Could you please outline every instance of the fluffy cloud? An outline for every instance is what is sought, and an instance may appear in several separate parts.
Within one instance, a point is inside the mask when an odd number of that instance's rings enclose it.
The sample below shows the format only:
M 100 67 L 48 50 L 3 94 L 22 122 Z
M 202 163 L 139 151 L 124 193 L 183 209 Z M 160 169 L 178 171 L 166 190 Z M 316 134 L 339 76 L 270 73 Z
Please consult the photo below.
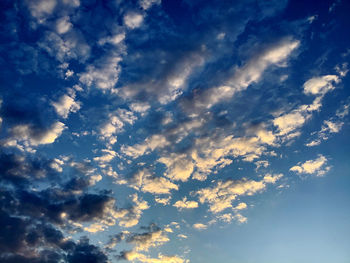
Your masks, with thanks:
M 38 44 L 42 49 L 46 51 L 49 55 L 57 59 L 61 63 L 69 61 L 73 59 L 79 60 L 81 62 L 85 61 L 90 55 L 91 48 L 86 42 L 83 36 L 79 31 L 75 31 L 71 30 L 72 31 L 64 35 L 59 35 L 53 32 L 46 32 L 41 40 Z
M 63 16 L 65 17 L 62 17 L 56 21 L 56 30 L 58 34 L 63 34 L 67 32 L 72 28 L 72 23 L 71 25 L 70 18 L 67 16 Z
M 229 99 L 237 92 L 244 90 L 251 84 L 259 80 L 266 69 L 272 65 L 283 65 L 282 63 L 288 58 L 292 51 L 296 49 L 299 45 L 299 41 L 288 38 L 280 41 L 271 46 L 254 56 L 241 67 L 236 69 L 234 74 L 225 81 L 222 85 L 208 89 L 201 93 L 194 96 L 195 102 L 187 105 L 193 112 L 193 107 L 198 109 L 205 108 L 210 108 L 214 105 Z
M 128 28 L 133 29 L 140 27 L 143 21 L 143 15 L 138 13 L 132 12 L 128 13 L 124 16 L 124 22 L 125 24 Z
M 114 217 L 119 219 L 119 225 L 123 227 L 127 227 L 128 228 L 137 225 L 141 217 L 142 213 L 143 210 L 147 210 L 149 207 L 148 203 L 144 200 L 140 199 L 138 195 L 134 194 L 130 196 L 134 204 L 133 206 L 129 208 L 119 209 L 116 211 L 114 211 L 113 215 Z
M 165 232 L 156 226 L 155 225 L 151 225 L 147 228 L 145 229 L 148 231 L 140 234 L 133 234 L 131 235 L 126 239 L 128 243 L 131 243 L 135 245 L 134 250 L 139 251 L 148 251 L 150 248 L 160 246 L 169 241 L 170 239 L 166 236 Z
M 279 131 L 278 135 L 282 136 L 286 139 L 292 138 L 301 134 L 299 130 L 312 116 L 312 112 L 319 110 L 322 105 L 321 101 L 324 95 L 328 92 L 334 89 L 333 83 L 340 83 L 340 78 L 335 75 L 324 75 L 326 76 L 312 78 L 305 82 L 303 86 L 304 92 L 307 95 L 312 95 L 316 96 L 312 104 L 299 106 L 298 108 L 286 113 L 284 113 L 277 117 L 273 120 L 273 124 L 277 127 Z M 315 141 L 308 144 L 308 146 L 313 146 L 319 143 Z
M 131 186 L 141 191 L 150 193 L 155 194 L 170 194 L 171 190 L 178 190 L 178 186 L 167 179 L 163 177 L 156 177 L 151 174 L 149 170 L 145 169 L 141 169 L 136 173 L 133 176 L 129 181 Z
M 339 133 L 341 130 L 344 124 L 343 118 L 349 114 L 349 104 L 347 104 L 338 109 L 335 115 L 331 118 L 327 120 L 324 120 L 320 131 L 317 132 L 317 138 L 305 144 L 306 146 L 310 147 L 318 145 L 323 141 L 328 140 L 329 136 L 333 133 Z M 312 135 L 315 134 L 314 132 Z
M 323 95 L 334 88 L 335 87 L 331 84 L 334 82 L 335 83 L 339 83 L 340 80 L 338 76 L 334 75 L 324 75 L 326 76 L 312 78 L 306 82 L 304 84 L 304 93 L 306 94 L 319 95 Z
M 200 223 L 195 223 L 194 225 L 193 223 L 193 228 L 197 229 L 198 230 L 203 230 L 207 229 L 208 226 L 204 224 Z
M 159 5 L 161 2 L 161 0 L 140 0 L 139 3 L 141 7 L 145 10 L 149 9 L 152 5 Z
M 314 160 L 309 160 L 303 163 L 301 163 L 297 165 L 290 168 L 290 170 L 299 174 L 316 174 L 317 176 L 321 176 L 325 174 L 326 172 L 330 170 L 331 166 L 326 166 L 327 160 L 323 155 L 319 155 L 319 157 Z
M 45 18 L 52 13 L 57 4 L 56 0 L 36 0 L 32 1 L 27 1 L 28 3 L 29 9 L 31 13 L 31 15 L 39 20 L 39 21 Z
M 248 179 L 236 180 L 218 181 L 215 186 L 201 189 L 196 192 L 199 197 L 199 201 L 202 203 L 209 203 L 209 210 L 213 213 L 218 213 L 223 211 L 228 208 L 233 208 L 232 203 L 238 196 L 253 195 L 264 190 L 269 183 L 273 184 L 282 177 L 282 174 L 274 175 L 267 174 L 263 179 L 259 181 L 249 180 Z M 240 208 L 242 209 L 244 205 L 242 204 L 238 204 L 235 209 Z
M 62 133 L 66 126 L 61 122 L 54 122 L 50 127 L 43 129 L 38 129 L 29 124 L 17 125 L 11 128 L 11 135 L 12 133 L 11 139 L 15 140 L 18 142 L 22 142 L 25 144 L 35 146 L 43 144 L 50 144 L 54 142 Z
M 185 53 L 175 58 L 173 52 L 165 53 L 164 64 L 162 68 L 155 70 L 155 76 L 145 80 L 141 80 L 124 86 L 121 91 L 121 96 L 126 99 L 137 98 L 140 96 L 144 97 L 144 94 L 148 94 L 150 98 L 156 97 L 161 104 L 168 104 L 176 99 L 187 89 L 188 81 L 192 75 L 206 63 L 208 56 L 205 49 L 201 48 L 187 51 L 188 50 L 182 51 Z M 158 71 L 162 72 L 161 73 L 160 77 Z
M 52 106 L 54 107 L 58 115 L 59 115 L 64 118 L 67 118 L 70 112 L 76 112 L 80 109 L 81 105 L 79 102 L 75 101 L 75 97 L 74 93 L 70 95 L 68 95 L 66 94 L 60 97 L 57 102 L 52 102 Z
M 184 154 L 180 155 L 177 155 L 173 153 L 168 157 L 161 157 L 158 161 L 166 165 L 167 169 L 165 176 L 171 179 L 172 180 L 179 180 L 184 182 L 188 180 L 188 179 L 191 175 L 194 169 L 194 165 L 192 161 L 187 158 L 189 157 Z
M 97 61 L 95 65 L 88 65 L 86 71 L 80 74 L 80 79 L 79 77 L 80 82 L 89 87 L 93 86 L 104 91 L 109 90 L 113 90 L 115 85 L 118 81 L 121 69 L 119 65 L 122 59 L 118 53 L 114 54 L 113 52 L 109 54 Z
M 159 253 L 158 258 L 152 258 L 145 255 L 141 253 L 133 251 L 127 251 L 122 253 L 122 257 L 121 255 L 120 258 L 131 261 L 137 260 L 144 263 L 182 263 L 186 262 L 181 258 L 177 256 L 168 256 L 160 254 Z
M 198 207 L 198 203 L 195 201 L 187 201 L 187 198 L 185 197 L 184 196 L 183 200 L 179 200 L 172 205 L 180 210 L 185 209 L 191 209 L 196 208 Z
M 162 148 L 170 144 L 169 143 L 169 142 L 165 136 L 161 135 L 154 135 L 148 138 L 142 143 L 131 146 L 122 146 L 121 150 L 124 154 L 133 158 L 136 158 L 143 155 L 149 153 L 147 152 L 153 151 L 158 148 Z
M 108 140 L 108 143 L 112 145 L 113 144 L 117 142 L 117 139 L 115 135 L 122 132 L 123 131 L 123 127 L 127 124 L 133 124 L 137 119 L 132 112 L 125 109 L 118 109 L 118 110 L 109 114 L 109 118 L 108 121 L 103 124 L 100 129 L 100 134 L 102 139 Z

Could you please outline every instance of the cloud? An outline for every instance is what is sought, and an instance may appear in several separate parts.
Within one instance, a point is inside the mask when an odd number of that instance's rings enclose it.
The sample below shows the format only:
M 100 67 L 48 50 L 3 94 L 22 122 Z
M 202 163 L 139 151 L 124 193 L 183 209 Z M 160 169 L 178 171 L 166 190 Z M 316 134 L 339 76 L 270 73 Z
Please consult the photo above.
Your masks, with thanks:
M 39 20 L 39 21 L 45 18 L 49 15 L 51 15 L 53 11 L 57 4 L 56 0 L 35 0 L 33 1 L 27 1 L 31 15 Z
M 195 223 L 194 225 L 193 223 L 193 228 L 197 229 L 198 230 L 203 230 L 207 229 L 208 226 L 204 224 L 200 223 Z
M 180 97 L 187 88 L 188 82 L 192 75 L 203 66 L 204 66 L 208 55 L 205 49 L 199 47 L 198 49 L 193 48 L 190 50 L 180 50 L 173 54 L 173 51 L 168 50 L 164 51 L 164 58 L 162 64 L 157 63 L 152 70 L 152 75 L 150 76 L 144 77 L 139 80 L 123 86 L 120 93 L 121 96 L 126 99 L 136 99 L 144 103 L 144 99 L 139 99 L 145 97 L 145 94 L 147 94 L 146 98 L 150 98 L 156 97 L 161 104 L 167 104 Z M 144 58 L 153 60 L 160 55 L 153 53 L 151 58 L 146 57 Z M 153 103 L 152 98 L 149 102 Z
M 308 95 L 310 94 L 313 95 L 323 95 L 329 91 L 334 89 L 334 86 L 332 85 L 333 81 L 335 83 L 339 83 L 340 80 L 338 76 L 334 75 L 324 75 L 326 76 L 319 77 L 315 77 L 310 79 L 306 82 L 305 82 L 303 87 L 304 89 L 304 93 Z
M 239 203 L 236 207 L 233 208 L 236 210 L 242 210 L 247 208 L 247 204 L 243 202 Z
M 56 159 L 50 160 L 43 159 L 39 158 L 35 158 L 23 155 L 16 154 L 10 153 L 6 153 L 0 150 L 0 181 L 4 183 L 10 183 L 16 186 L 20 186 L 22 187 L 29 184 L 35 180 L 48 180 L 51 176 L 55 177 L 59 171 L 52 165 L 56 163 Z
M 105 154 L 101 156 L 96 157 L 92 158 L 95 159 L 93 160 L 100 163 L 100 167 L 104 168 L 106 166 L 103 164 L 111 162 L 117 155 L 117 153 L 115 151 L 107 149 L 102 149 L 102 153 L 103 151 Z
M 171 199 L 171 196 L 165 198 L 157 197 L 155 198 L 155 202 L 156 202 L 165 206 L 169 204 Z
M 163 177 L 157 177 L 152 175 L 149 170 L 145 169 L 141 169 L 133 175 L 131 179 L 129 181 L 131 186 L 140 191 L 155 194 L 170 194 L 171 190 L 178 190 L 178 186 L 167 179 Z
M 331 118 L 327 120 L 324 120 L 322 125 L 321 130 L 312 134 L 312 135 L 316 133 L 317 134 L 317 138 L 305 144 L 306 146 L 310 147 L 319 145 L 323 141 L 328 140 L 329 136 L 333 133 L 339 133 L 341 130 L 344 124 L 343 118 L 349 114 L 349 104 L 345 104 L 337 110 L 336 115 Z
M 109 113 L 109 119 L 101 126 L 100 131 L 101 138 L 107 140 L 110 145 L 117 143 L 117 139 L 115 135 L 122 132 L 125 125 L 129 124 L 132 125 L 137 119 L 136 115 L 135 117 L 133 113 L 133 112 L 123 109 L 120 108 L 114 112 Z
M 38 44 L 40 48 L 44 50 L 51 56 L 55 58 L 62 63 L 69 61 L 73 59 L 83 62 L 87 60 L 90 55 L 91 48 L 86 42 L 83 35 L 79 31 L 75 31 L 71 30 L 67 34 L 59 35 L 53 32 L 45 32 L 42 38 Z
M 188 180 L 188 179 L 191 175 L 194 169 L 194 165 L 193 163 L 185 154 L 179 155 L 173 153 L 168 157 L 161 157 L 158 161 L 166 165 L 167 169 L 165 176 L 171 179 L 172 180 L 179 180 L 184 182 Z
M 222 221 L 227 223 L 231 223 L 233 219 L 234 220 L 235 220 L 240 224 L 246 223 L 248 219 L 244 216 L 239 213 L 232 214 L 230 213 L 224 213 L 226 214 L 219 215 L 218 218 Z
M 274 125 L 278 127 L 279 131 L 279 135 L 285 135 L 304 125 L 305 121 L 311 116 L 309 115 L 303 115 L 302 112 L 297 111 L 295 112 L 288 113 L 278 117 L 273 120 Z
M 55 109 L 58 115 L 59 115 L 64 118 L 67 118 L 70 112 L 76 112 L 80 109 L 81 105 L 80 102 L 75 101 L 75 95 L 73 94 L 69 95 L 65 94 L 66 95 L 61 96 L 57 102 L 52 102 L 52 105 Z
M 274 44 L 252 57 L 240 68 L 236 68 L 232 76 L 223 81 L 223 84 L 215 87 L 210 88 L 198 94 L 195 94 L 192 102 L 185 102 L 186 108 L 188 107 L 188 111 L 211 108 L 214 105 L 228 100 L 236 93 L 245 89 L 250 85 L 260 80 L 261 76 L 267 68 L 273 65 L 280 66 L 299 45 L 299 41 L 289 38 L 285 38 Z
M 159 5 L 161 4 L 161 0 L 140 0 L 139 3 L 141 7 L 145 10 L 149 9 L 150 8 L 154 5 Z
M 123 145 L 121 148 L 122 153 L 133 158 L 136 158 L 143 155 L 149 153 L 147 152 L 153 151 L 157 148 L 162 148 L 168 145 L 169 145 L 169 143 L 166 138 L 165 136 L 156 134 L 157 135 L 153 135 L 150 137 L 146 138 L 144 142 L 139 144 L 136 144 L 132 146 L 127 146 Z
M 124 32 L 122 33 L 118 33 L 114 35 L 107 37 L 101 38 L 98 42 L 99 45 L 105 45 L 107 43 L 117 46 L 122 43 L 122 42 L 125 38 L 125 34 Z
M 89 87 L 93 86 L 104 91 L 109 90 L 113 90 L 115 86 L 119 79 L 119 75 L 121 71 L 121 68 L 119 64 L 122 60 L 122 59 L 119 53 L 112 52 L 104 57 L 100 58 L 94 65 L 88 65 L 85 72 L 84 72 L 79 75 L 79 79 L 81 83 Z
M 66 16 L 59 18 L 56 22 L 56 30 L 58 34 L 62 34 L 66 33 L 71 29 L 73 25 L 71 24 L 70 19 L 68 16 Z
M 168 256 L 160 254 L 158 254 L 158 258 L 151 258 L 141 253 L 133 251 L 124 251 L 120 257 L 120 258 L 131 261 L 137 260 L 144 263 L 184 263 L 185 261 L 181 258 L 177 256 Z
M 11 139 L 16 140 L 18 144 L 18 142 L 22 142 L 29 145 L 34 146 L 45 144 L 50 144 L 54 142 L 61 135 L 63 131 L 66 127 L 62 122 L 54 122 L 50 127 L 42 129 L 38 129 L 29 124 L 17 125 L 11 128 L 10 133 L 11 131 Z
M 282 136 L 285 139 L 289 139 L 300 135 L 299 129 L 311 118 L 314 111 L 318 111 L 322 105 L 321 101 L 325 94 L 330 91 L 334 89 L 333 83 L 338 84 L 341 80 L 338 76 L 334 75 L 327 75 L 319 77 L 314 77 L 306 81 L 303 86 L 303 90 L 306 95 L 311 95 L 316 96 L 312 104 L 308 104 L 302 105 L 295 109 L 289 112 L 281 114 L 281 115 L 273 119 L 273 124 L 277 127 L 279 131 L 278 136 Z M 321 142 L 318 140 L 311 142 L 306 146 L 313 146 L 317 145 Z M 332 127 L 336 129 L 336 127 L 329 122 Z
M 205 180 L 210 173 L 212 173 L 214 168 L 216 167 L 220 169 L 232 163 L 232 160 L 228 157 L 243 157 L 247 161 L 252 161 L 262 155 L 265 149 L 265 148 L 258 137 L 252 137 L 248 138 L 240 137 L 235 138 L 234 136 L 230 135 L 227 136 L 219 134 L 215 134 L 207 137 L 197 138 L 195 141 L 195 145 L 191 156 L 195 162 L 196 171 L 192 177 L 199 180 Z
M 148 231 L 140 234 L 133 234 L 127 237 L 126 241 L 135 245 L 134 250 L 137 251 L 147 251 L 151 248 L 160 246 L 169 241 L 170 240 L 160 228 L 153 224 L 152 224 L 147 228 L 143 228 L 147 230 Z
M 316 174 L 316 176 L 322 176 L 327 172 L 329 171 L 331 167 L 329 166 L 325 166 L 327 162 L 327 158 L 320 154 L 315 160 L 309 160 L 303 163 L 299 163 L 299 164 L 290 168 L 290 170 L 299 174 Z
M 133 12 L 128 12 L 124 17 L 124 23 L 128 28 L 133 29 L 140 27 L 142 23 L 144 18 L 142 14 Z
M 236 180 L 218 181 L 215 186 L 199 189 L 196 193 L 199 197 L 200 203 L 209 203 L 209 209 L 213 214 L 219 213 L 229 208 L 233 208 L 232 203 L 238 196 L 242 196 L 246 195 L 250 196 L 263 191 L 269 183 L 273 184 L 282 177 L 282 174 L 274 175 L 267 174 L 261 181 L 249 180 L 244 178 L 240 180 Z M 240 208 L 244 207 L 242 204 Z
M 180 200 L 174 203 L 173 206 L 180 210 L 185 209 L 191 209 L 196 208 L 198 207 L 198 203 L 195 201 L 187 201 L 187 198 L 185 197 L 184 196 L 183 200 Z
M 128 228 L 137 225 L 141 217 L 142 213 L 143 210 L 147 210 L 149 207 L 148 203 L 144 200 L 140 199 L 138 195 L 134 194 L 130 196 L 134 204 L 134 205 L 128 208 L 119 209 L 113 213 L 114 217 L 119 219 L 119 224 L 120 226 Z

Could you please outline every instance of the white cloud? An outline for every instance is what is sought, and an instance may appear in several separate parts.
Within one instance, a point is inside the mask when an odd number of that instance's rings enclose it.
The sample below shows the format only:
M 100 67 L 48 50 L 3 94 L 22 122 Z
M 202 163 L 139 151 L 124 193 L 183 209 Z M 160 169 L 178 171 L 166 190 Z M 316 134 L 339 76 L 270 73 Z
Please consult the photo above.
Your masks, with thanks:
M 96 222 L 97 223 L 94 223 L 86 227 L 84 227 L 84 230 L 88 232 L 93 233 L 100 232 L 105 230 L 106 226 L 100 223 Z
M 100 132 L 101 138 L 109 141 L 109 144 L 114 144 L 117 140 L 115 135 L 123 131 L 123 127 L 127 124 L 133 124 L 137 119 L 137 117 L 130 111 L 123 109 L 119 109 L 114 112 L 109 114 L 109 120 L 105 123 L 104 123 L 100 129 Z
M 58 34 L 62 34 L 67 33 L 72 27 L 72 23 L 71 25 L 70 18 L 67 16 L 63 16 L 65 17 L 62 17 L 56 21 L 56 30 Z
M 315 134 L 317 134 L 317 138 L 312 140 L 312 141 L 305 144 L 306 146 L 310 147 L 319 145 L 323 141 L 328 140 L 329 136 L 333 133 L 339 133 L 343 126 L 344 125 L 343 118 L 348 115 L 349 111 L 349 104 L 347 104 L 338 109 L 335 115 L 331 118 L 327 120 L 324 120 L 321 129 Z
M 209 108 L 218 103 L 229 99 L 237 92 L 244 90 L 251 84 L 260 80 L 261 76 L 268 67 L 272 65 L 283 65 L 282 62 L 285 62 L 288 57 L 299 45 L 299 41 L 291 39 L 284 39 L 253 57 L 243 66 L 241 68 L 237 68 L 233 76 L 225 81 L 223 85 L 206 90 L 202 95 L 198 97 L 196 102 L 199 106 Z
M 328 92 L 334 89 L 333 83 L 340 83 L 340 78 L 335 75 L 324 75 L 326 76 L 312 78 L 305 82 L 303 86 L 304 92 L 307 95 L 312 95 L 316 96 L 312 104 L 307 104 L 299 106 L 298 108 L 286 113 L 283 113 L 279 116 L 273 119 L 273 124 L 277 127 L 279 132 L 277 135 L 285 139 L 289 139 L 300 135 L 299 129 L 311 118 L 313 112 L 319 110 L 322 105 L 321 101 L 324 95 Z M 307 146 L 312 146 L 320 144 L 320 139 L 314 141 L 307 144 Z M 332 123 L 328 123 L 332 126 L 330 128 L 336 128 Z
M 105 153 L 101 156 L 95 157 L 93 159 L 98 162 L 102 164 L 108 163 L 112 161 L 117 155 L 117 153 L 115 151 L 107 149 L 104 149 L 101 151 Z
M 163 177 L 156 177 L 151 174 L 148 169 L 143 169 L 135 173 L 133 177 L 129 180 L 130 182 L 130 186 L 131 186 L 138 190 L 154 194 L 170 194 L 171 190 L 178 190 L 178 186 L 167 179 Z
M 62 63 L 68 61 L 72 59 L 76 59 L 80 61 L 85 61 L 89 57 L 90 53 L 90 46 L 86 42 L 82 34 L 77 31 L 70 30 L 72 31 L 69 34 L 59 35 L 53 32 L 45 33 L 44 36 L 38 44 L 41 48 L 45 50 L 50 55 L 55 58 Z
M 67 118 L 70 112 L 77 112 L 80 108 L 82 103 L 75 101 L 75 97 L 74 93 L 70 95 L 64 94 L 66 95 L 61 96 L 57 102 L 53 102 L 51 103 L 52 105 L 55 109 L 58 115 L 64 118 Z
M 240 180 L 236 180 L 218 181 L 215 186 L 201 189 L 196 192 L 199 197 L 200 203 L 209 203 L 209 210 L 213 213 L 218 213 L 223 211 L 228 208 L 233 208 L 232 203 L 238 196 L 249 195 L 253 195 L 264 190 L 269 183 L 273 184 L 282 177 L 282 174 L 274 175 L 267 174 L 261 181 L 257 181 L 244 179 Z M 243 208 L 243 204 L 238 204 L 238 208 Z
M 288 113 L 278 117 L 273 120 L 274 125 L 278 127 L 279 131 L 279 135 L 286 135 L 290 133 L 296 129 L 302 127 L 306 121 L 310 116 L 308 115 L 302 114 L 302 112 L 296 111 L 294 112 Z
M 123 32 L 124 33 L 119 33 L 112 36 L 106 37 L 99 40 L 98 43 L 100 45 L 105 45 L 107 43 L 117 46 L 125 39 L 125 33 Z
M 63 170 L 62 165 L 63 167 L 64 161 L 60 160 L 62 159 L 54 158 L 50 163 L 50 167 L 58 172 L 62 172 Z
M 79 77 L 80 82 L 88 86 L 89 87 L 94 85 L 96 87 L 104 91 L 109 90 L 113 90 L 115 85 L 118 81 L 121 70 L 119 63 L 121 62 L 122 58 L 117 54 L 109 54 L 109 55 L 101 59 L 97 65 L 89 65 L 84 73 L 80 74 L 80 79 Z
M 166 165 L 167 169 L 165 176 L 171 179 L 172 180 L 180 180 L 184 182 L 188 180 L 188 179 L 191 175 L 194 169 L 194 165 L 192 161 L 184 154 L 182 154 L 178 155 L 173 153 L 168 157 L 162 157 L 157 161 Z
M 332 82 L 337 83 L 341 80 L 335 75 L 325 75 L 325 76 L 313 78 L 304 83 L 304 93 L 306 94 L 319 95 L 323 95 L 329 91 L 334 89 L 334 85 L 333 87 Z
M 162 60 L 163 68 L 163 73 L 161 76 L 144 81 L 135 82 L 125 86 L 122 88 L 120 94 L 123 98 L 128 99 L 139 96 L 138 95 L 143 91 L 149 94 L 149 96 L 153 96 L 162 104 L 166 104 L 174 100 L 180 96 L 187 87 L 188 83 L 188 80 L 196 70 L 205 64 L 207 55 L 207 52 L 205 48 L 200 48 L 193 51 L 189 51 L 184 55 L 177 59 L 170 57 Z
M 47 17 L 47 16 L 51 15 L 53 11 L 57 4 L 56 0 L 28 0 L 27 3 L 32 16 L 36 18 L 39 22 L 43 22 Z
M 142 23 L 144 18 L 142 14 L 133 12 L 128 12 L 124 17 L 124 23 L 128 28 L 133 29 L 140 27 Z
M 219 215 L 218 218 L 223 221 L 227 223 L 231 223 L 233 221 L 231 220 L 235 220 L 240 224 L 242 224 L 247 222 L 247 218 L 239 213 L 232 214 L 230 213 L 224 213 L 226 214 Z
M 153 136 L 147 138 L 143 143 L 134 145 L 132 146 L 127 146 L 123 145 L 121 148 L 122 153 L 133 158 L 136 158 L 145 154 L 149 153 L 149 152 L 154 150 L 157 148 L 162 148 L 168 145 L 169 145 L 169 143 L 165 136 L 155 134 L 157 135 L 151 135 Z
M 197 229 L 198 230 L 203 230 L 207 229 L 208 226 L 204 224 L 200 223 L 195 223 L 194 225 L 193 223 L 193 228 Z
M 187 198 L 185 197 L 184 196 L 183 200 L 180 200 L 174 203 L 173 206 L 180 210 L 185 209 L 190 209 L 197 208 L 198 206 L 198 202 L 194 201 L 187 201 Z
M 157 197 L 156 196 L 155 201 L 160 204 L 164 205 L 164 206 L 169 204 L 171 199 L 171 196 L 169 196 L 165 198 Z
M 158 258 L 151 258 L 141 253 L 134 251 L 127 251 L 123 253 L 123 255 L 126 260 L 135 262 L 136 260 L 140 262 L 147 263 L 185 263 L 185 261 L 181 258 L 177 256 L 168 256 L 160 254 L 158 254 Z
M 252 161 L 262 155 L 266 147 L 262 143 L 259 137 L 252 137 L 248 138 L 240 137 L 236 138 L 231 135 L 228 136 L 216 135 L 205 137 L 195 139 L 195 146 L 192 152 L 192 158 L 195 164 L 196 170 L 193 176 L 194 179 L 205 180 L 209 174 L 213 172 L 214 168 L 218 168 L 220 169 L 232 163 L 232 160 L 227 157 L 242 157 L 246 161 Z
M 148 8 L 152 7 L 152 5 L 157 5 L 161 4 L 161 0 L 140 0 L 139 3 L 141 7 L 145 10 L 150 9 Z
M 236 207 L 233 208 L 236 210 L 242 210 L 247 208 L 247 204 L 243 202 L 239 203 Z
M 115 211 L 114 210 L 113 216 L 118 219 L 119 219 L 119 225 L 123 227 L 127 227 L 128 228 L 137 225 L 141 217 L 142 213 L 143 210 L 147 210 L 149 207 L 148 203 L 144 200 L 140 199 L 137 194 L 134 194 L 130 196 L 135 205 L 130 208 L 126 209 L 119 209 Z
M 18 141 L 27 143 L 33 146 L 36 146 L 42 144 L 50 144 L 54 142 L 62 133 L 63 131 L 66 127 L 62 122 L 56 122 L 53 124 L 48 128 L 39 130 L 27 124 L 14 126 L 11 130 L 11 134 L 12 134 L 11 138 Z
M 317 176 L 321 176 L 323 175 L 330 170 L 330 166 L 325 166 L 327 162 L 327 158 L 322 155 L 318 155 L 320 156 L 317 159 L 313 160 L 309 160 L 305 162 L 292 167 L 290 170 L 299 174 L 316 174 Z
M 169 241 L 170 239 L 166 236 L 165 231 L 164 231 L 160 229 L 156 229 L 149 232 L 144 233 L 140 234 L 136 234 L 132 236 L 127 239 L 129 243 L 131 243 L 135 245 L 134 250 L 139 251 L 148 251 L 150 247 L 151 248 L 160 246 Z
M 94 175 L 91 176 L 89 181 L 90 185 L 94 185 L 98 182 L 102 180 L 102 176 L 98 174 Z
M 130 104 L 130 109 L 136 112 L 142 113 L 147 112 L 150 107 L 150 105 L 148 103 L 144 102 L 137 102 Z

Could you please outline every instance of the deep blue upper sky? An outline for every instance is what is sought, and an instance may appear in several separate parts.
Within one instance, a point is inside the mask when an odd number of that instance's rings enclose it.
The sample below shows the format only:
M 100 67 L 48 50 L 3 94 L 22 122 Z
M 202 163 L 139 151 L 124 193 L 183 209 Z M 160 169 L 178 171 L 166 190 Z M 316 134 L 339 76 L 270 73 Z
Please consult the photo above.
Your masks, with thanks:
M 350 3 L 344 0 L 320 1 L 260 1 L 140 0 L 136 1 L 60 0 L 1 0 L 0 8 L 0 262 L 26 262 L 30 263 L 75 262 L 210 263 L 348 263 L 350 258 L 349 159 L 350 155 L 349 122 L 350 99 L 348 65 L 350 54 Z

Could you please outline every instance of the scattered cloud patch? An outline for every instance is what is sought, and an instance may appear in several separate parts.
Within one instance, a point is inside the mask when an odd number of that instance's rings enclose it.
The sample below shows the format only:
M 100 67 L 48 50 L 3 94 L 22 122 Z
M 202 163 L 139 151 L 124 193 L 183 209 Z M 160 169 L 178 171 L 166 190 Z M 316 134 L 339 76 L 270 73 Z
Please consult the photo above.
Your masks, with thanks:
M 327 172 L 329 171 L 331 167 L 330 166 L 326 166 L 327 162 L 328 161 L 326 157 L 322 155 L 318 155 L 320 156 L 314 160 L 309 160 L 303 163 L 301 163 L 297 165 L 290 168 L 290 170 L 299 174 L 314 174 L 317 176 L 322 176 Z

